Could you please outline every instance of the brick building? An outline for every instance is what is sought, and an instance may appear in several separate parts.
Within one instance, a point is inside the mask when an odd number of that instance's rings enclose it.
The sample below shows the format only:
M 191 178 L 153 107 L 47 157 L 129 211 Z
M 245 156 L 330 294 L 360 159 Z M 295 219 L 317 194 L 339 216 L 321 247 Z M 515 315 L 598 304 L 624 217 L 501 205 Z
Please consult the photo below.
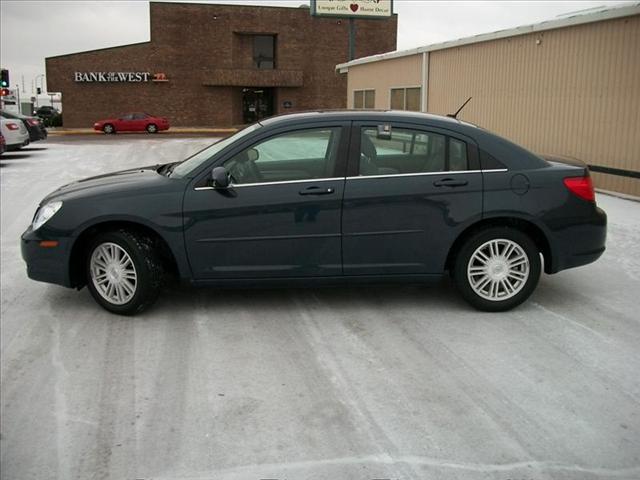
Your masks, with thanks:
M 65 127 L 90 127 L 96 119 L 111 117 L 125 112 L 144 111 L 169 118 L 174 126 L 224 126 L 248 123 L 265 116 L 302 110 L 340 108 L 346 107 L 347 79 L 334 71 L 335 65 L 348 60 L 349 20 L 311 16 L 308 8 L 262 7 L 233 5 L 150 2 L 150 41 L 146 42 L 46 58 L 47 90 L 62 92 Z M 397 16 L 385 19 L 356 19 L 356 58 L 396 50 Z

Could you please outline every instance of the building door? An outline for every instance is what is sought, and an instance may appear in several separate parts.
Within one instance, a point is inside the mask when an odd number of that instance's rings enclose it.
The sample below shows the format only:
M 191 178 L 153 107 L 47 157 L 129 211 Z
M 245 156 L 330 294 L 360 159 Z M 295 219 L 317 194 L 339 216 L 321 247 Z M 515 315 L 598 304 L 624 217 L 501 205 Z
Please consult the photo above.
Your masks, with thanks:
M 243 88 L 242 93 L 242 101 L 243 123 L 247 124 L 252 123 L 273 115 L 274 113 L 274 88 Z

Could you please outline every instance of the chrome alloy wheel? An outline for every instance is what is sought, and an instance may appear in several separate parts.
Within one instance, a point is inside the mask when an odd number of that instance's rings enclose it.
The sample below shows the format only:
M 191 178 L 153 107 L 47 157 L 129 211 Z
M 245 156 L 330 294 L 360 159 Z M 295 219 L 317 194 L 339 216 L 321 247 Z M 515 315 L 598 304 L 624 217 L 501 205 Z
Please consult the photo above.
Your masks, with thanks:
M 90 262 L 90 269 L 91 279 L 96 290 L 102 297 L 110 303 L 116 305 L 122 305 L 128 303 L 135 294 L 137 287 L 137 273 L 132 260 L 128 253 L 121 247 L 115 243 L 107 242 L 101 244 L 95 248 L 92 254 Z
M 476 249 L 470 259 L 467 268 L 467 278 L 474 293 L 487 300 L 494 301 L 501 301 L 511 298 L 521 291 L 529 278 L 530 266 L 528 258 L 523 248 L 512 240 L 504 239 L 493 239 L 486 242 Z

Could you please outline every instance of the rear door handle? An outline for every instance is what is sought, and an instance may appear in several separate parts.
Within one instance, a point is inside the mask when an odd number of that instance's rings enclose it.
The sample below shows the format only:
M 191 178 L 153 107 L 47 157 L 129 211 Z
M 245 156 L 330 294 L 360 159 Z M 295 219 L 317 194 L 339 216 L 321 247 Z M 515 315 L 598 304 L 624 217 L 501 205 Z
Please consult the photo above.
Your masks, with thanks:
M 451 178 L 444 178 L 446 179 L 439 180 L 434 182 L 433 185 L 437 187 L 443 187 L 441 186 L 451 187 L 455 187 L 466 186 L 469 182 L 465 180 L 458 180 Z
M 300 195 L 325 195 L 334 193 L 334 188 L 321 187 L 317 186 L 311 186 L 299 192 Z

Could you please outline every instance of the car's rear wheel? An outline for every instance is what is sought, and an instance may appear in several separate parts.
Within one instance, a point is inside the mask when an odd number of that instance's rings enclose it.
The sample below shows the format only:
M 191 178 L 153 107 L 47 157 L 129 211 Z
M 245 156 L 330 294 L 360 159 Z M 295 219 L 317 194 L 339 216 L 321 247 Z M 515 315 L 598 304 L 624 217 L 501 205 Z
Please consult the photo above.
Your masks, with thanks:
M 99 234 L 90 245 L 86 257 L 86 267 L 87 285 L 96 302 L 110 312 L 123 315 L 131 315 L 141 312 L 155 302 L 165 279 L 165 273 L 162 261 L 152 239 L 144 235 L 124 230 Z
M 111 124 L 105 124 L 103 127 L 103 132 L 106 134 L 114 134 L 115 132 L 115 127 Z
M 157 133 L 158 131 L 157 125 L 156 125 L 152 123 L 147 126 L 146 129 L 148 133 Z
M 460 249 L 454 261 L 453 277 L 456 285 L 464 298 L 473 306 L 483 311 L 503 311 L 511 309 L 525 301 L 536 288 L 541 272 L 540 252 L 531 238 L 521 231 L 504 227 L 496 227 L 480 231 L 467 239 Z

